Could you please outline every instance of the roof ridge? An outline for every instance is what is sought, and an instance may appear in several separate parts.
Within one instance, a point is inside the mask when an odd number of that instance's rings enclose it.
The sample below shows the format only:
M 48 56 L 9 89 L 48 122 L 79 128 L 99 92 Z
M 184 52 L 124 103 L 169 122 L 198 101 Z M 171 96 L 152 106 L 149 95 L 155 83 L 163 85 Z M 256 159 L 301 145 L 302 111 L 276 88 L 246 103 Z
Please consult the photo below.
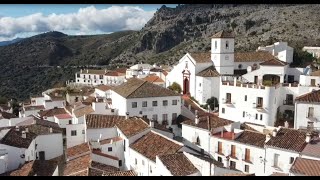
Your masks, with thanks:
M 126 96 L 126 99 L 128 97 L 136 91 L 143 85 L 148 81 L 140 79 L 138 80 L 145 81 L 140 85 L 136 88 L 136 89 Z

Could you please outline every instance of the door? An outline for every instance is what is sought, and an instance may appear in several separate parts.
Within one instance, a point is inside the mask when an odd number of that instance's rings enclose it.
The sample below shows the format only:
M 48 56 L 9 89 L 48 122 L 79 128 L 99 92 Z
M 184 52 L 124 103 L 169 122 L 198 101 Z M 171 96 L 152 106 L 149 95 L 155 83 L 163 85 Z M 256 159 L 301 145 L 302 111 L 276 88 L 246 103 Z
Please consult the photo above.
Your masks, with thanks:
M 44 151 L 40 151 L 39 154 L 39 159 L 41 160 L 45 160 L 45 152 Z
M 257 84 L 258 82 L 258 76 L 254 76 L 254 83 Z
M 308 118 L 312 118 L 314 115 L 314 107 L 309 107 L 308 116 Z
M 245 160 L 248 162 L 250 162 L 250 149 L 247 149 L 246 147 L 245 152 Z
M 315 79 L 311 79 L 311 86 L 315 86 Z
M 292 75 L 288 75 L 288 83 L 293 83 L 294 81 L 294 76 Z
M 293 103 L 293 95 L 291 94 L 287 94 L 286 97 L 287 104 L 286 102 L 287 105 L 292 105 Z
M 185 94 L 189 93 L 189 80 L 190 79 L 186 78 L 185 77 L 183 86 L 184 90 L 183 88 L 183 94 Z
M 226 103 L 231 103 L 231 93 L 227 93 L 226 96 Z

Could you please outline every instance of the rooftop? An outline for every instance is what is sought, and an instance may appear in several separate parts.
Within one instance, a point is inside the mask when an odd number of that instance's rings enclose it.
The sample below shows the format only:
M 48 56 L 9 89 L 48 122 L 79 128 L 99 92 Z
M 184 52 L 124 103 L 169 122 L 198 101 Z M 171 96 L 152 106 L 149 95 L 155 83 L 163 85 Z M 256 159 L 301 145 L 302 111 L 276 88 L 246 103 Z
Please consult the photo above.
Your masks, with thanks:
M 214 66 L 211 66 L 207 68 L 197 74 L 196 76 L 207 77 L 219 77 L 220 75 L 217 71 Z
M 88 143 L 84 143 L 68 148 L 66 154 L 68 159 L 79 156 L 90 153 L 90 147 Z
M 130 171 L 118 171 L 113 173 L 105 174 L 105 176 L 137 176 L 137 174 L 132 170 L 128 170 Z
M 117 160 L 115 161 L 119 160 L 119 158 L 102 152 L 101 151 L 100 149 L 93 149 L 92 152 L 94 154 L 104 157 L 114 160 Z
M 69 114 L 59 114 L 54 116 L 57 118 L 60 119 L 69 119 L 73 117 Z
M 312 138 L 312 139 L 305 147 L 301 153 L 303 155 L 315 157 L 320 158 L 320 138 L 318 137 L 314 137 L 316 138 Z
M 173 176 L 186 176 L 199 172 L 198 170 L 186 156 L 181 152 L 178 153 L 172 154 L 170 154 L 160 155 L 159 158 L 162 162 L 164 166 L 166 166 Z
M 5 112 L 1 112 L 0 110 L 0 121 L 2 119 L 6 119 L 17 118 L 17 116 L 11 113 Z
M 90 129 L 106 128 L 110 128 L 115 127 L 116 123 L 125 119 L 125 116 L 111 115 L 107 115 L 93 114 L 89 114 L 85 116 L 87 117 L 86 118 L 87 128 Z
M 84 106 L 84 107 L 74 110 L 74 112 L 73 112 L 76 117 L 79 118 L 77 117 L 81 117 L 83 116 L 91 113 L 94 112 L 93 108 L 90 106 Z
M 306 145 L 307 143 L 305 142 L 306 138 L 306 133 L 298 130 L 286 128 L 280 128 L 277 133 L 275 137 L 271 136 L 271 138 L 266 144 L 266 145 L 271 147 L 275 147 L 288 150 L 299 152 L 301 152 Z
M 164 83 L 164 79 L 163 81 L 159 76 L 155 75 L 148 75 L 147 77 L 143 78 L 145 80 L 151 83 L 155 83 L 153 82 L 160 83 Z
M 207 115 L 199 117 L 199 123 L 197 124 L 195 124 L 195 120 L 188 120 L 183 122 L 182 124 L 184 124 L 196 127 L 203 129 L 205 129 L 211 131 L 211 129 L 215 129 L 216 128 L 225 126 L 233 123 L 233 121 L 228 120 L 220 118 L 217 116 L 210 114 L 211 115 Z
M 115 137 L 111 138 L 98 141 L 100 142 L 100 145 L 107 144 L 111 143 L 112 142 L 110 141 L 115 142 L 123 140 L 121 137 Z
M 95 88 L 105 92 L 106 91 L 112 88 L 111 86 L 103 85 L 99 85 Z
M 267 66 L 283 66 L 288 65 L 288 63 L 275 58 L 268 60 L 261 63 L 260 64 L 260 65 Z
M 314 160 L 297 157 L 295 161 L 290 170 L 293 173 L 301 175 L 310 176 L 320 176 L 320 161 L 318 160 Z
M 63 176 L 87 176 L 88 174 L 88 168 L 89 168 L 91 163 L 91 159 L 90 154 L 86 154 L 88 155 L 81 156 L 77 158 L 71 160 L 67 162 L 64 168 L 63 172 Z
M 265 143 L 266 137 L 267 136 L 263 134 L 255 131 L 244 130 L 236 139 L 235 137 L 235 141 L 246 144 L 256 146 L 262 148 L 263 148 Z
M 154 84 L 147 81 L 136 78 L 132 78 L 127 81 L 127 82 L 113 88 L 113 91 L 117 93 L 123 97 L 127 99 L 132 98 L 140 98 L 157 97 L 176 96 L 180 96 L 180 94 L 168 89 Z
M 12 176 L 52 176 L 58 165 L 58 162 L 57 162 L 53 160 L 35 160 L 37 161 L 32 161 L 28 162 L 22 166 L 18 169 L 11 172 L 10 173 L 9 175 Z
M 53 108 L 55 109 L 51 109 L 38 112 L 38 115 L 39 113 L 40 117 L 45 117 L 43 116 L 50 117 L 61 114 L 67 114 L 66 110 L 63 108 Z
M 89 169 L 89 173 L 88 176 L 103 176 L 104 174 L 113 173 L 119 171 L 120 171 L 120 169 L 109 165 L 107 165 L 93 161 L 92 160 L 91 165 Z
M 135 142 L 130 145 L 130 149 L 131 148 L 144 156 L 149 159 L 155 162 L 156 160 L 156 156 L 158 156 L 168 154 L 172 154 L 177 152 L 184 146 L 179 143 L 179 144 L 173 141 L 175 140 L 170 140 L 167 138 L 152 131 L 143 136 Z
M 315 102 L 319 103 L 320 101 L 320 90 L 317 90 L 310 92 L 300 96 L 296 98 L 296 101 L 303 102 Z
M 228 32 L 224 30 L 222 30 L 212 36 L 212 38 L 235 38 L 234 34 L 232 32 Z
M 26 106 L 24 107 L 24 111 L 38 110 L 43 110 L 46 108 L 42 105 L 38 105 L 40 106 Z
M 149 128 L 149 124 L 148 124 L 141 118 L 136 117 L 132 117 L 128 119 L 126 119 L 122 121 L 117 122 L 116 126 L 118 127 L 125 136 L 129 138 L 146 130 Z
M 210 52 L 206 53 L 202 52 L 197 52 L 199 53 L 190 53 L 191 57 L 197 62 L 195 63 L 212 63 L 211 57 L 211 53 Z
M 316 70 L 318 71 L 311 72 L 311 74 L 309 75 L 314 76 L 320 76 L 320 70 Z

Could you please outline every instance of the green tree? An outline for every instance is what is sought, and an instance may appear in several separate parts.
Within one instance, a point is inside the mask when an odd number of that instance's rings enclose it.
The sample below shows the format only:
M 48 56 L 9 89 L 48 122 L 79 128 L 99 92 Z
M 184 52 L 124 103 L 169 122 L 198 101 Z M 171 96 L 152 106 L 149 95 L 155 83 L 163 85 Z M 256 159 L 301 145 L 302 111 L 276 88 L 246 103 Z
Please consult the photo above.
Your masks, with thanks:
M 171 86 L 168 86 L 168 89 L 175 91 L 178 93 L 181 93 L 182 90 L 180 85 L 178 83 L 174 82 L 173 82 Z
M 232 30 L 234 30 L 237 26 L 236 22 L 234 21 L 232 21 L 231 26 Z
M 0 97 L 0 104 L 7 104 L 8 101 L 7 98 L 3 97 Z
M 219 106 L 218 99 L 215 97 L 210 97 L 212 98 L 207 99 L 206 103 L 207 107 L 209 104 L 210 109 L 213 110 L 217 107 Z
M 316 58 L 312 56 L 313 55 L 309 53 L 300 49 L 301 48 L 297 48 L 296 50 L 295 48 L 293 55 L 293 59 L 292 66 L 304 66 L 308 65 L 313 62 L 317 60 Z

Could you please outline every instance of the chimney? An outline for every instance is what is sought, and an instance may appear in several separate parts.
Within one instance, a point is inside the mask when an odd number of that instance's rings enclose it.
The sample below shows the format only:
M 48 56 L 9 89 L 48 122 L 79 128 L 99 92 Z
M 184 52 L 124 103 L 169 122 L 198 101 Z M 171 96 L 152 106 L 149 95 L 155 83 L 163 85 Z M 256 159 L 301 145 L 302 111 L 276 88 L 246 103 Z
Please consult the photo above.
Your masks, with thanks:
M 275 137 L 277 134 L 277 130 L 275 128 L 272 132 L 272 136 Z
M 25 129 L 26 134 L 27 133 L 29 132 L 28 127 L 25 128 Z
M 80 73 L 82 73 L 82 69 L 81 68 Z
M 22 131 L 22 138 L 26 139 L 26 132 L 24 131 Z
M 223 138 L 223 129 L 221 132 L 221 136 L 219 137 Z
M 284 126 L 285 128 L 289 128 L 289 124 L 288 121 L 285 121 Z
M 270 134 L 267 134 L 266 137 L 265 143 L 269 141 L 271 138 Z
M 53 130 L 50 126 L 49 131 L 51 134 L 53 131 Z
M 306 143 L 309 143 L 311 140 L 311 134 L 308 132 L 306 135 Z
M 125 119 L 129 119 L 129 112 L 126 112 L 126 116 Z
M 86 71 L 88 74 L 88 69 Z
M 153 128 L 154 128 L 154 122 L 155 124 L 154 120 L 150 120 L 149 123 L 150 127 Z
M 195 123 L 196 125 L 199 124 L 199 118 L 197 114 L 195 118 Z

